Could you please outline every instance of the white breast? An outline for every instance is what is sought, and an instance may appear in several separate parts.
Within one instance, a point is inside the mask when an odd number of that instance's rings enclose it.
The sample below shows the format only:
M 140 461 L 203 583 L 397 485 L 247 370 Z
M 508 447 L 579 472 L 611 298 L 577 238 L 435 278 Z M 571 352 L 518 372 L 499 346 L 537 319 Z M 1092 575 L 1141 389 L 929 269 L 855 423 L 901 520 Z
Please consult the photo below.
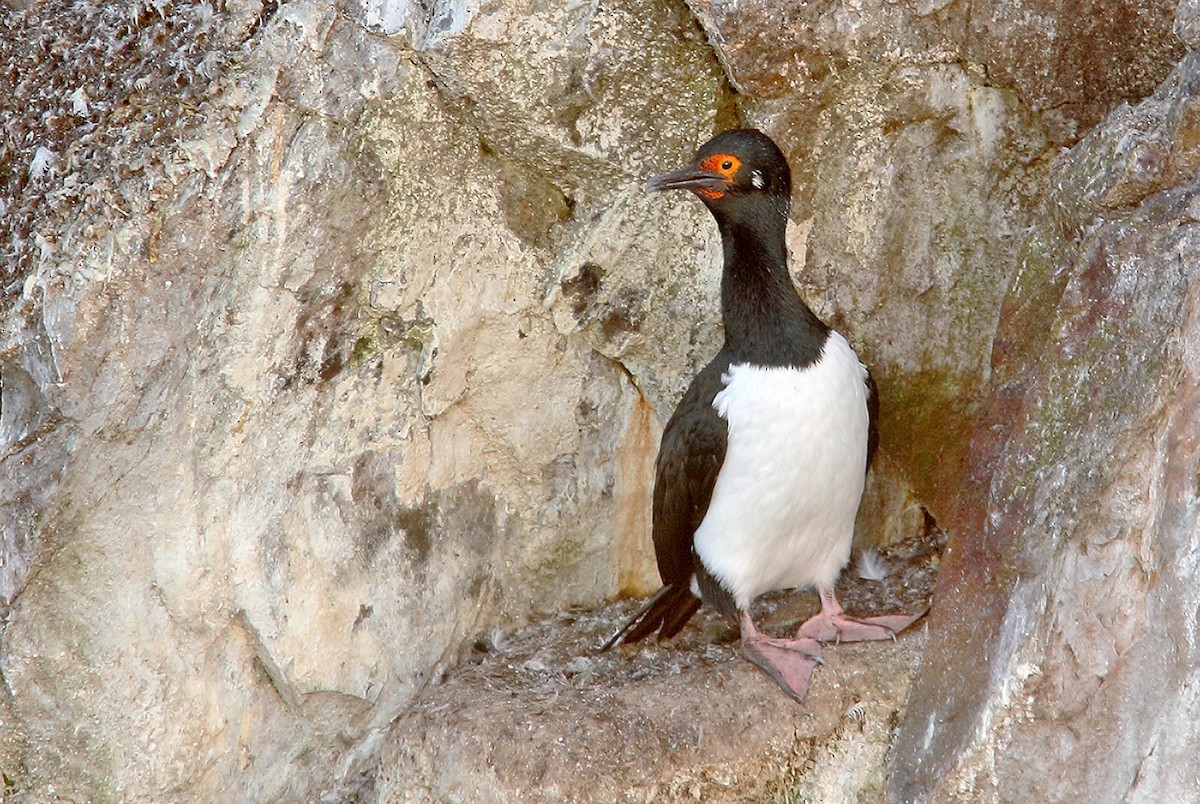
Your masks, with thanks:
M 804 369 L 764 368 L 746 364 L 733 365 L 723 378 L 725 386 L 712 403 L 728 424 L 728 447 L 707 514 L 695 536 L 695 549 L 706 568 L 732 592 L 739 607 L 746 607 L 755 596 L 774 589 L 832 584 L 849 559 L 855 518 L 864 485 L 868 424 L 864 368 L 843 336 L 831 332 L 819 361 Z

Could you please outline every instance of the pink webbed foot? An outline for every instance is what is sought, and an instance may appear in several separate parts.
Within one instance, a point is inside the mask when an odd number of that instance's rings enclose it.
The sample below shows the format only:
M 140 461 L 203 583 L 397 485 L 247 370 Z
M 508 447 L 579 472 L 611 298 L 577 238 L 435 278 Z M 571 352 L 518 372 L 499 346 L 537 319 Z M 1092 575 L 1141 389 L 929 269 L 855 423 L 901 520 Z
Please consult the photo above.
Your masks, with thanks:
M 805 638 L 789 639 L 778 639 L 764 636 L 757 631 L 747 612 L 741 612 L 742 649 L 746 658 L 764 670 L 785 692 L 798 701 L 803 701 L 807 694 L 810 678 L 817 665 L 822 664 L 820 644 L 813 640 Z
M 819 613 L 803 623 L 797 631 L 797 637 L 823 641 L 843 642 L 894 639 L 895 635 L 922 617 L 925 611 L 912 615 L 903 614 L 858 618 L 846 614 L 837 600 L 832 589 L 820 589 L 822 608 Z
M 923 616 L 924 612 L 914 615 L 890 615 L 862 618 L 857 618 L 843 614 L 831 616 L 819 614 L 811 618 L 799 627 L 797 637 L 821 641 L 843 642 L 894 639 L 896 634 Z

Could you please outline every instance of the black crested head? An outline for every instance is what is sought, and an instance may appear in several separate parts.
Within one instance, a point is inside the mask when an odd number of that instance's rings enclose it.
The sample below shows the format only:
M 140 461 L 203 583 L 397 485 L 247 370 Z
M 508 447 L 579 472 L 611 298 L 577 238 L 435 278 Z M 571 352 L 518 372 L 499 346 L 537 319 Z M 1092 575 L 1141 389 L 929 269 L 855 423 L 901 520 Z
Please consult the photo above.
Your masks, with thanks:
M 679 189 L 690 190 L 703 200 L 720 222 L 731 215 L 745 214 L 745 206 L 760 207 L 765 202 L 786 217 L 791 195 L 791 176 L 786 157 L 771 138 L 756 129 L 744 128 L 720 133 L 701 146 L 689 165 L 683 169 L 652 178 L 646 185 L 648 191 Z

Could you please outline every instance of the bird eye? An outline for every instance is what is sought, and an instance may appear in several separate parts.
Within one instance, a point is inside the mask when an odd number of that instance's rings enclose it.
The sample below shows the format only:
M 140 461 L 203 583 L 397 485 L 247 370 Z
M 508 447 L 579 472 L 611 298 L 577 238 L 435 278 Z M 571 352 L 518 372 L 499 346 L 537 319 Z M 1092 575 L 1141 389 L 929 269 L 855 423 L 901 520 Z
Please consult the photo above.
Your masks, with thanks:
M 732 170 L 733 166 L 733 161 L 727 159 L 727 160 L 723 161 L 720 168 L 724 171 Z

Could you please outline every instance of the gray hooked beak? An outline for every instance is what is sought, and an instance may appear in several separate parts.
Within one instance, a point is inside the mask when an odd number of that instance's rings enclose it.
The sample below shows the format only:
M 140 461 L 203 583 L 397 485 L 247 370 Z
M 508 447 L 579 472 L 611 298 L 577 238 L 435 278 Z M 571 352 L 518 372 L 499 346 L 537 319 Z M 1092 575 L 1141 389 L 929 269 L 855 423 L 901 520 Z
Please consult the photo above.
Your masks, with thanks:
M 696 191 L 705 190 L 720 192 L 728 189 L 729 185 L 727 178 L 719 173 L 698 169 L 690 166 L 686 168 L 654 177 L 648 180 L 645 186 L 647 192 L 681 189 Z

